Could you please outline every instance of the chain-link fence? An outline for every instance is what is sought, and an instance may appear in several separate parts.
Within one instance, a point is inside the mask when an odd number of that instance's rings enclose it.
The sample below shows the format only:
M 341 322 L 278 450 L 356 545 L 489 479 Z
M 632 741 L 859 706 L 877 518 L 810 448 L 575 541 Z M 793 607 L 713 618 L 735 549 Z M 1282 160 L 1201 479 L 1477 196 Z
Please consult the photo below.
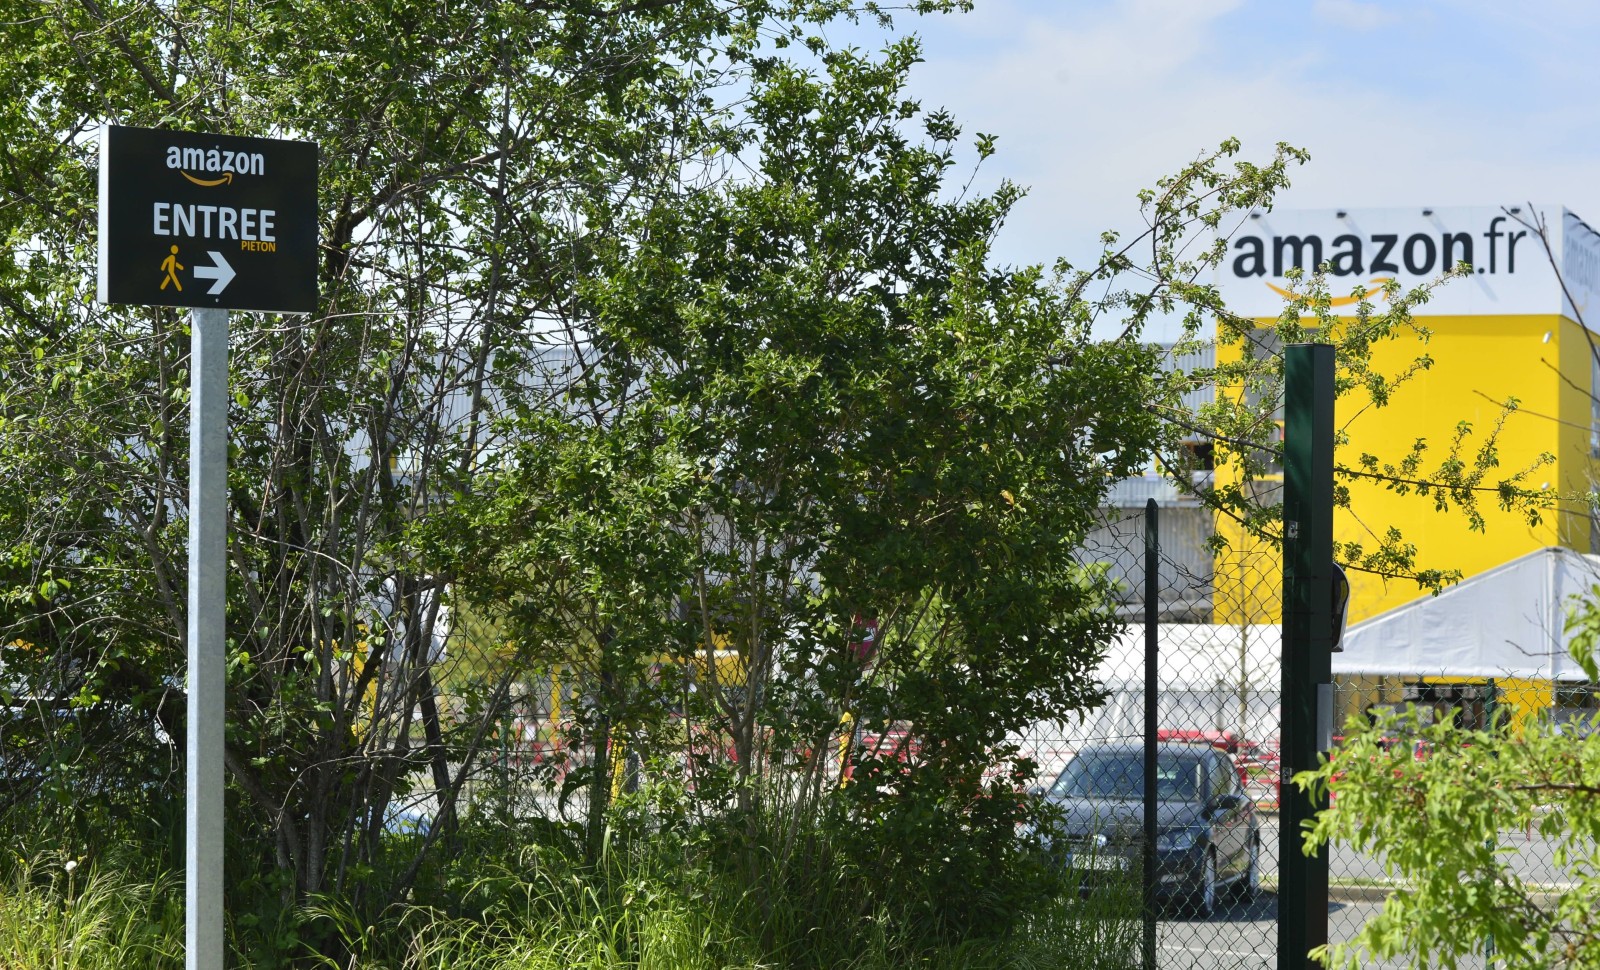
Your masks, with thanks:
M 1100 527 L 1085 542 L 1083 563 L 1106 571 L 1122 593 L 1120 612 L 1126 625 L 1096 672 L 1106 691 L 1105 703 L 1072 722 L 1037 726 L 1025 742 L 1040 764 L 1046 796 L 1061 808 L 1068 842 L 1057 855 L 1079 871 L 1084 893 L 1110 880 L 1141 884 L 1148 869 L 1152 906 L 1147 916 L 1146 957 L 1158 967 L 1264 967 L 1276 964 L 1277 813 L 1279 793 L 1280 687 L 1277 560 L 1242 544 L 1218 556 L 1208 541 L 1215 531 L 1214 514 L 1156 478 L 1119 483 Z M 1159 503 L 1156 548 L 1147 550 L 1147 500 Z M 1154 647 L 1154 718 L 1147 717 L 1147 669 Z M 1144 855 L 1147 803 L 1156 834 L 1151 853 Z
M 1160 479 L 1119 482 L 1100 525 L 1085 541 L 1080 563 L 1112 581 L 1123 626 L 1095 674 L 1104 689 L 1104 702 L 1070 721 L 1036 725 L 1021 738 L 1022 753 L 1038 763 L 1042 794 L 1061 807 L 1069 841 L 1056 855 L 1076 871 L 1087 894 L 1103 887 L 1136 901 L 1148 871 L 1156 904 L 1146 927 L 1157 967 L 1263 967 L 1275 964 L 1280 706 L 1279 564 L 1276 554 L 1241 542 L 1219 556 L 1208 542 L 1217 529 L 1214 515 Z M 572 731 L 568 706 L 582 703 L 580 685 L 560 674 L 518 687 L 504 724 L 489 736 L 460 802 L 474 811 L 571 823 L 588 813 L 594 747 Z M 915 726 L 895 724 L 871 728 L 847 725 L 827 745 L 828 784 L 850 784 L 851 769 L 865 752 L 884 762 L 915 758 Z M 624 735 L 609 742 L 608 795 L 615 801 L 663 766 L 640 762 Z M 438 808 L 420 780 L 415 800 L 397 802 L 387 827 L 428 829 Z M 1146 501 L 1154 497 L 1161 503 L 1153 601 L 1147 594 Z M 1144 863 L 1145 753 L 1152 741 L 1155 837 L 1149 866 Z M 1146 719 L 1146 654 L 1152 630 L 1157 654 L 1154 719 Z M 687 784 L 695 784 L 694 773 L 681 766 Z
M 1298 836 L 1285 845 L 1280 825 L 1282 706 L 1281 558 L 1238 535 L 1219 551 L 1208 541 L 1218 529 L 1213 514 L 1156 479 L 1119 484 L 1100 527 L 1085 544 L 1082 562 L 1116 580 L 1125 627 L 1096 673 L 1106 689 L 1105 703 L 1072 722 L 1038 726 L 1024 741 L 1041 765 L 1046 795 L 1063 810 L 1068 841 L 1059 856 L 1077 870 L 1085 894 L 1111 882 L 1142 887 L 1144 869 L 1150 869 L 1146 965 L 1164 968 L 1277 967 L 1280 853 L 1301 850 Z M 1414 712 L 1418 728 L 1444 719 L 1461 728 L 1515 733 L 1536 718 L 1558 732 L 1589 731 L 1600 699 L 1593 686 L 1433 675 L 1402 677 L 1338 673 L 1332 690 L 1332 750 L 1342 745 L 1344 724 L 1375 723 L 1385 712 Z M 1330 943 L 1351 942 L 1400 883 L 1381 856 L 1338 844 L 1328 848 L 1327 938 Z M 1527 827 L 1499 831 L 1494 845 L 1535 900 L 1553 901 L 1570 883 L 1557 840 Z M 1384 738 L 1418 758 L 1437 756 L 1420 737 Z M 1148 544 L 1147 500 L 1156 499 L 1157 542 Z M 1493 962 L 1493 942 L 1479 945 L 1486 966 Z M 1154 831 L 1153 852 L 1144 855 L 1146 824 Z M 1154 717 L 1147 717 L 1147 687 L 1153 687 Z M 1147 822 L 1145 794 L 1154 791 Z

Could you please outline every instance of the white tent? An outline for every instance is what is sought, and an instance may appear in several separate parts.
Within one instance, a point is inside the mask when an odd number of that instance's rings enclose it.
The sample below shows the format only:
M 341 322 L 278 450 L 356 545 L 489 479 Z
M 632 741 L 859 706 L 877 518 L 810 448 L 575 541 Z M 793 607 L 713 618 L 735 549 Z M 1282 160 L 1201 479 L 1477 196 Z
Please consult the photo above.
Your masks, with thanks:
M 1281 628 L 1275 625 L 1162 624 L 1158 628 L 1158 729 L 1182 731 L 1227 731 L 1248 739 L 1276 738 L 1279 731 Z M 1094 675 L 1109 693 L 1105 705 L 1068 721 L 1037 724 L 1020 739 L 1025 751 L 1040 763 L 1042 776 L 1052 777 L 1076 749 L 1089 741 L 1137 741 L 1143 737 L 1145 628 L 1138 625 L 1129 627 L 1114 642 Z
M 1332 655 L 1334 675 L 1385 675 L 1415 678 L 1434 676 L 1580 681 L 1585 677 L 1569 655 L 1564 624 L 1574 596 L 1589 596 L 1600 579 L 1600 557 L 1546 547 L 1470 578 L 1435 597 L 1425 596 L 1348 628 L 1343 639 L 1343 651 Z M 1255 742 L 1276 740 L 1280 731 L 1281 627 L 1273 625 L 1162 624 L 1158 629 L 1158 728 L 1189 731 L 1229 731 Z M 1049 778 L 1084 742 L 1143 738 L 1144 627 L 1134 624 L 1116 640 L 1095 675 L 1110 695 L 1104 705 L 1073 720 L 1036 725 L 1019 739 Z
M 1531 552 L 1466 580 L 1435 597 L 1425 596 L 1350 627 L 1343 640 L 1344 651 L 1333 655 L 1334 674 L 1519 678 L 1538 680 L 1581 680 L 1585 677 L 1566 650 L 1570 638 L 1563 629 L 1574 596 L 1587 596 L 1600 579 L 1600 556 L 1586 555 L 1562 548 L 1546 548 Z

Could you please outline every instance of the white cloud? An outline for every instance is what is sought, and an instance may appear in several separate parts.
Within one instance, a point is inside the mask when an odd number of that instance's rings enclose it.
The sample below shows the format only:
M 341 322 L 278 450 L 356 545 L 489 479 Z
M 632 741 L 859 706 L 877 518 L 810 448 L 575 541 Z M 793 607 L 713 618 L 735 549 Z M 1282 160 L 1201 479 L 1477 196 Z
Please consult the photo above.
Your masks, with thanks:
M 1462 13 L 1492 53 L 1453 33 L 1452 18 L 1430 5 L 1408 13 L 1396 37 L 1374 34 L 1355 49 L 1340 31 L 1316 29 L 1320 8 L 1274 17 L 1254 16 L 1268 0 L 1216 0 L 1115 0 L 1092 9 L 1041 0 L 992 0 L 932 31 L 922 24 L 927 60 L 912 77 L 912 93 L 930 107 L 947 106 L 968 130 L 997 134 L 999 154 L 986 163 L 980 185 L 1008 178 L 1030 188 L 1000 238 L 996 257 L 1013 263 L 1048 263 L 1061 255 L 1081 266 L 1095 258 L 1102 229 L 1142 230 L 1136 193 L 1232 135 L 1243 140 L 1246 158 L 1261 159 L 1281 140 L 1311 150 L 1312 162 L 1295 172 L 1280 205 L 1290 207 L 1499 204 L 1531 201 L 1561 204 L 1600 225 L 1600 182 L 1591 177 L 1600 139 L 1600 111 L 1569 78 L 1581 57 L 1540 64 L 1553 45 L 1539 43 L 1520 61 L 1516 52 L 1553 24 L 1524 25 L 1521 33 L 1489 11 Z M 1359 21 L 1361 4 L 1320 2 Z M 1393 45 L 1415 52 L 1409 63 L 1391 61 Z
M 1010 243 L 1020 234 L 1029 241 L 1021 247 L 1007 246 L 1018 260 L 1044 261 L 1061 252 L 1085 259 L 1100 228 L 1137 228 L 1137 192 L 1234 133 L 1246 138 L 1249 147 L 1269 151 L 1276 140 L 1292 138 L 1283 121 L 1325 107 L 1287 96 L 1293 70 L 1260 53 L 1262 69 L 1247 81 L 1218 68 L 1228 51 L 1216 36 L 1216 21 L 1240 5 L 1236 2 L 1203 4 L 1177 0 L 1127 0 L 1088 22 L 1025 15 L 1013 9 L 1010 42 L 981 58 L 966 58 L 959 49 L 929 52 L 929 65 L 915 80 L 927 104 L 948 105 L 971 129 L 998 133 L 1000 153 L 990 168 L 1032 188 L 1015 216 Z
M 1032 188 L 1003 236 L 999 256 L 1012 262 L 1046 262 L 1060 254 L 1082 263 L 1097 251 L 1094 241 L 1102 228 L 1139 229 L 1136 193 L 1231 135 L 1243 139 L 1247 155 L 1259 158 L 1281 140 L 1310 149 L 1312 163 L 1296 172 L 1283 206 L 1334 206 L 1490 204 L 1534 198 L 1564 204 L 1592 220 L 1600 220 L 1600 185 L 1592 177 L 1591 130 L 1600 130 L 1600 112 L 1558 85 L 1536 99 L 1518 95 L 1504 108 L 1478 98 L 1485 84 L 1503 85 L 1501 77 L 1469 75 L 1452 80 L 1445 66 L 1424 65 L 1410 75 L 1447 80 L 1430 88 L 1373 63 L 1355 63 L 1336 37 L 1239 35 L 1238 2 L 1198 3 L 1181 0 L 1121 0 L 1086 16 L 1078 6 L 1028 8 L 1018 1 L 981 5 L 966 36 L 984 38 L 977 46 L 937 36 L 912 84 L 927 106 L 948 106 L 970 131 L 997 133 L 999 154 L 985 166 L 988 177 L 1008 177 Z M 1442 36 L 1433 53 L 1459 55 Z M 1299 29 L 1313 35 L 1310 17 L 1301 17 Z
M 1394 13 L 1380 4 L 1355 0 L 1315 0 L 1312 11 L 1318 19 L 1334 26 L 1361 31 L 1369 31 L 1394 23 L 1398 19 Z

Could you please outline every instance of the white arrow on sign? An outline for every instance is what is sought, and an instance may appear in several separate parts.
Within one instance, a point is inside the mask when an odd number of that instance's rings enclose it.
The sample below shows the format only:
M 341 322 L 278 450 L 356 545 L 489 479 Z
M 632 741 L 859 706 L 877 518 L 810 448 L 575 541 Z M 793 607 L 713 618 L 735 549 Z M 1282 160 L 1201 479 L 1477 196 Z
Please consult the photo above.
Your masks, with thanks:
M 204 266 L 196 265 L 193 270 L 193 275 L 198 279 L 210 279 L 215 280 L 206 295 L 213 295 L 220 294 L 237 274 L 219 251 L 207 251 L 214 265 L 210 266 Z

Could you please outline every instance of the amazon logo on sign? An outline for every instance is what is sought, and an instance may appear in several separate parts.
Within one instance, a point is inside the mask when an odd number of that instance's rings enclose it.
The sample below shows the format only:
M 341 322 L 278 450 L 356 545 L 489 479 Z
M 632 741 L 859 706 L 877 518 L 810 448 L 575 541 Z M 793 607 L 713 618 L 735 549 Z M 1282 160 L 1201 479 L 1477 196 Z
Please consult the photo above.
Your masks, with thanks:
M 1369 281 L 1370 285 L 1363 287 L 1359 294 L 1336 297 L 1330 297 L 1328 305 L 1335 308 L 1353 305 L 1367 299 L 1381 295 L 1383 286 L 1389 282 L 1391 278 L 1387 277 L 1375 277 Z M 1293 299 L 1296 295 L 1288 289 L 1280 287 L 1269 282 L 1264 284 L 1274 292 L 1285 299 Z
M 260 153 L 214 149 L 186 148 L 171 146 L 167 150 L 166 164 L 169 169 L 175 169 L 189 181 L 200 186 L 214 186 L 232 183 L 234 175 L 265 175 L 264 155 Z
M 1326 241 L 1319 233 L 1241 237 L 1234 242 L 1230 267 L 1235 278 L 1266 277 L 1282 278 L 1291 267 L 1310 273 L 1325 265 L 1330 277 L 1371 276 L 1365 296 L 1334 299 L 1334 306 L 1345 305 L 1378 291 L 1382 284 L 1402 273 L 1424 277 L 1451 269 L 1459 262 L 1469 263 L 1477 274 L 1512 274 L 1516 272 L 1516 249 L 1529 232 L 1505 228 L 1508 217 L 1496 214 L 1481 233 L 1455 231 L 1402 233 L 1340 234 Z M 1267 286 L 1281 295 L 1288 295 L 1285 290 L 1266 281 Z

